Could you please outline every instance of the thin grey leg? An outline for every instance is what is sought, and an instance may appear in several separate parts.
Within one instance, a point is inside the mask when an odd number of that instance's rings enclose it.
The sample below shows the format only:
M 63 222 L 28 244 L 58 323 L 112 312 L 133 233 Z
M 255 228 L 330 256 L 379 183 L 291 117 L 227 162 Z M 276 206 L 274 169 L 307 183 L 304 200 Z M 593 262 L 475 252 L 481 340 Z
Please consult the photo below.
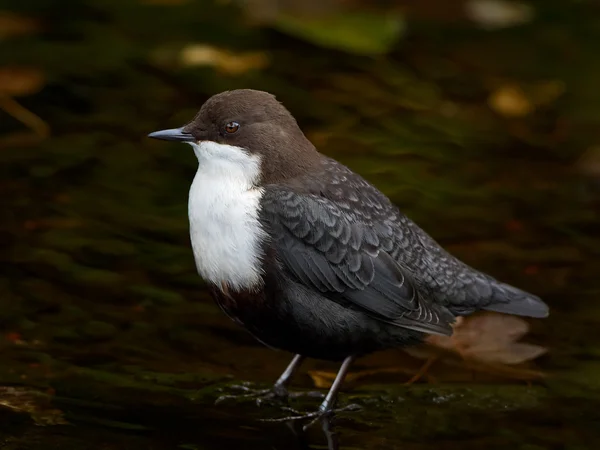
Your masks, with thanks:
M 350 356 L 344 360 L 329 391 L 317 412 L 303 413 L 292 408 L 286 407 L 283 409 L 296 415 L 273 419 L 263 419 L 263 421 L 274 422 L 283 422 L 308 419 L 310 418 L 314 419 L 303 428 L 306 429 L 311 426 L 317 421 L 324 419 L 328 419 L 334 412 L 348 411 L 360 409 L 359 405 L 352 404 L 340 409 L 334 409 L 338 393 L 350 367 L 355 359 L 355 356 Z M 293 366 L 294 360 L 290 366 Z
M 332 410 L 335 405 L 337 398 L 338 391 L 339 391 L 346 375 L 355 358 L 354 356 L 348 356 L 343 362 L 331 387 L 325 399 L 320 406 L 319 411 L 324 412 Z
M 305 357 L 299 354 L 296 354 L 285 370 L 278 379 L 275 383 L 275 386 L 288 386 L 291 379 L 303 362 Z

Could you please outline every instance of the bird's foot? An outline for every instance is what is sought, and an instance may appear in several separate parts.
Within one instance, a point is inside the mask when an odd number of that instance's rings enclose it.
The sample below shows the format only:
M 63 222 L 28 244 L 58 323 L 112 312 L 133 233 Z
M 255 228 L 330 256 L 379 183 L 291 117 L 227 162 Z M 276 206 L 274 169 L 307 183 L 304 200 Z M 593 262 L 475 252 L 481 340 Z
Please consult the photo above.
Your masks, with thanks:
M 240 392 L 236 394 L 228 394 L 222 395 L 215 400 L 215 405 L 228 400 L 238 400 L 255 399 L 256 404 L 259 406 L 263 404 L 277 402 L 284 402 L 288 399 L 289 394 L 284 386 L 278 386 L 276 385 L 267 389 L 256 389 L 244 384 L 242 385 L 235 385 L 229 386 L 229 389 Z
M 321 392 L 317 391 L 296 391 L 294 392 L 289 392 L 288 394 L 288 398 L 293 399 L 301 398 L 305 397 L 319 399 L 323 399 L 325 398 L 325 394 Z
M 303 427 L 304 432 L 305 431 L 316 423 L 323 420 L 331 418 L 336 413 L 348 411 L 356 411 L 362 409 L 360 405 L 355 404 L 351 404 L 341 408 L 324 408 L 322 405 L 317 411 L 311 412 L 302 412 L 289 407 L 281 408 L 284 410 L 294 415 L 285 416 L 285 417 L 270 419 L 261 419 L 261 421 L 270 422 L 284 422 L 305 420 L 312 419 L 308 424 Z
M 217 404 L 227 400 L 236 400 L 255 399 L 257 406 L 270 403 L 279 403 L 286 402 L 290 398 L 310 397 L 313 398 L 323 398 L 324 394 L 318 391 L 298 392 L 289 392 L 284 385 L 276 385 L 267 389 L 254 389 L 246 385 L 233 385 L 228 388 L 241 392 L 238 394 L 234 394 L 222 395 L 216 399 L 215 404 Z

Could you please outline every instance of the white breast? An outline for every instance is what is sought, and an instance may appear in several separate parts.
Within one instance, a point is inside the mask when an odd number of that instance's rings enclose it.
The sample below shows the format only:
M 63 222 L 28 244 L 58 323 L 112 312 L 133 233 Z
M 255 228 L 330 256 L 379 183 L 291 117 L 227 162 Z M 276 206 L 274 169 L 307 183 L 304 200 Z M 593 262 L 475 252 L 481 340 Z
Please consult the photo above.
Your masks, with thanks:
M 238 290 L 256 287 L 261 283 L 261 256 L 260 244 L 267 237 L 258 219 L 259 205 L 263 191 L 254 185 L 260 174 L 260 157 L 248 154 L 243 148 L 209 142 L 192 145 L 199 162 L 199 166 L 190 190 L 188 207 L 191 242 L 198 271 L 203 278 L 220 286 L 224 283 L 231 289 Z

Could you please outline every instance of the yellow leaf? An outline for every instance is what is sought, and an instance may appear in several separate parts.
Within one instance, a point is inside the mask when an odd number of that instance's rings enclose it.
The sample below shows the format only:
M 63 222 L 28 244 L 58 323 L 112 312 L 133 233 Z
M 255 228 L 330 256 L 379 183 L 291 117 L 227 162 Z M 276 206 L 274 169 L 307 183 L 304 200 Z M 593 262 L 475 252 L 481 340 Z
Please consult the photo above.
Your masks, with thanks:
M 504 85 L 495 90 L 488 99 L 489 106 L 498 113 L 504 116 L 511 117 L 522 117 L 528 115 L 534 110 L 534 106 L 520 87 L 513 85 Z
M 269 62 L 267 55 L 261 52 L 233 53 L 226 50 L 202 44 L 191 44 L 182 49 L 180 55 L 180 60 L 184 66 L 211 66 L 224 73 L 231 75 L 237 75 L 252 70 L 258 70 L 267 66 Z
M 312 378 L 313 382 L 317 388 L 330 388 L 336 376 L 336 373 L 321 371 L 309 371 L 308 374 Z

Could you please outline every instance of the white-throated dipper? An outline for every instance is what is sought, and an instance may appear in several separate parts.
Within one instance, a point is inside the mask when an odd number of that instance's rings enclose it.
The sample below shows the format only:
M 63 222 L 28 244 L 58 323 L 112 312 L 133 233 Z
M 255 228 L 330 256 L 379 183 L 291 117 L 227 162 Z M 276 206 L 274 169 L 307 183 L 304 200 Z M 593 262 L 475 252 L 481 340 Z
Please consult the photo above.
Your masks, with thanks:
M 305 357 L 343 361 L 336 379 L 318 411 L 303 417 L 314 417 L 332 412 L 338 391 L 351 362 L 355 357 L 377 350 L 420 343 L 426 333 L 450 335 L 455 317 L 482 310 L 540 318 L 548 316 L 548 306 L 537 297 L 499 281 L 470 267 L 448 253 L 427 234 L 411 221 L 375 187 L 340 163 L 319 153 L 303 133 L 291 113 L 269 93 L 245 89 L 220 93 L 207 100 L 193 120 L 183 127 L 151 133 L 148 137 L 188 143 L 192 146 L 199 163 L 189 194 L 190 237 L 198 272 L 207 283 L 216 302 L 229 317 L 242 325 L 260 341 L 271 347 L 297 354 L 270 392 L 284 396 L 290 379 Z

